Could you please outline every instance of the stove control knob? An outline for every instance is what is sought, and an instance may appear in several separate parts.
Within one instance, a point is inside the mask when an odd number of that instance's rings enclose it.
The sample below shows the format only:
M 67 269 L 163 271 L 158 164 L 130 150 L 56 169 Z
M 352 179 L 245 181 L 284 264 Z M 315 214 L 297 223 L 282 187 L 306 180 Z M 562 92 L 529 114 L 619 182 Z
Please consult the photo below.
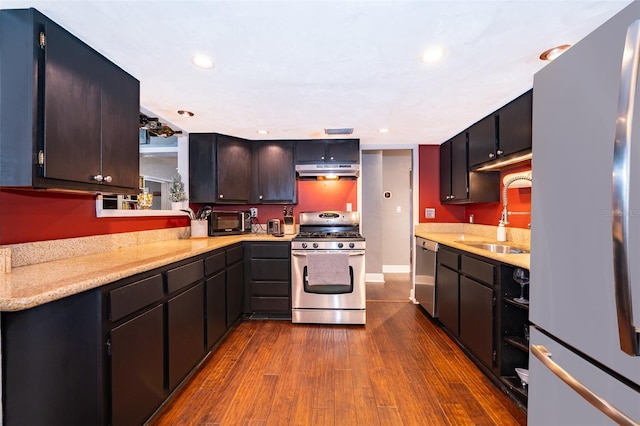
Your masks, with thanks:
M 343 243 L 341 242 L 338 243 L 338 248 L 343 248 Z
M 318 243 L 313 243 L 313 248 L 317 249 L 318 247 Z
M 307 243 L 305 242 L 303 242 L 301 246 L 302 246 L 303 249 L 306 249 L 307 247 Z
M 352 241 L 350 244 L 349 242 L 349 246 L 352 250 L 355 246 L 355 245 Z

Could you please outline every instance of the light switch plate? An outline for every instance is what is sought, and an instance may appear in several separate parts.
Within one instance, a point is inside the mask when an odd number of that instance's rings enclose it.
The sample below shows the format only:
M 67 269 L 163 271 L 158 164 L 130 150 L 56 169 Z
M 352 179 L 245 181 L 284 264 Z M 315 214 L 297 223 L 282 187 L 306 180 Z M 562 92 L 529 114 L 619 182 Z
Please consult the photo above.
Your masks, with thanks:
M 426 208 L 425 211 L 425 218 L 430 219 L 435 219 L 435 208 Z

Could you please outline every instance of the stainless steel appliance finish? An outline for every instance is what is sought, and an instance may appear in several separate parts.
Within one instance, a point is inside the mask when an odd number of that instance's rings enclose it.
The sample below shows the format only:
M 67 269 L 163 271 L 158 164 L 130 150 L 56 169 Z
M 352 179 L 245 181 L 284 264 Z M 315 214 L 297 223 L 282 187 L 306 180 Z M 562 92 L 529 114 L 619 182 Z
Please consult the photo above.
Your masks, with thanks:
M 300 231 L 292 241 L 292 323 L 351 324 L 366 324 L 365 255 L 365 240 L 359 233 L 359 212 L 309 212 L 300 214 Z M 349 283 L 338 285 L 329 283 L 321 285 L 310 285 L 308 272 L 309 257 L 325 253 L 340 253 L 344 256 L 348 256 Z
M 252 221 L 250 211 L 238 211 L 216 210 L 212 210 L 208 218 L 208 235 L 211 236 L 230 235 L 250 233 L 252 229 Z
M 437 318 L 436 293 L 436 259 L 438 248 L 438 243 L 424 239 L 420 237 L 416 237 L 415 251 L 416 255 L 415 272 L 415 299 L 432 317 Z
M 530 338 L 532 354 L 529 358 L 528 424 L 533 426 L 556 424 L 640 424 L 640 359 L 637 355 L 640 311 L 640 170 L 640 94 L 636 86 L 637 70 L 640 64 L 640 2 L 635 1 L 535 75 L 533 97 L 533 167 L 544 172 L 537 174 L 532 197 L 531 268 L 529 319 L 532 324 Z
M 267 221 L 267 233 L 273 235 L 280 235 L 281 233 L 281 223 L 279 219 L 271 219 Z

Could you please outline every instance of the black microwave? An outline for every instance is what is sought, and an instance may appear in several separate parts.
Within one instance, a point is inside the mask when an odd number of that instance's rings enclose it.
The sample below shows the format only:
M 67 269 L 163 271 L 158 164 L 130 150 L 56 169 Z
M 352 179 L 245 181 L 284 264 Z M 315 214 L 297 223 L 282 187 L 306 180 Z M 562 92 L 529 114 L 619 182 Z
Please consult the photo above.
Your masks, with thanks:
M 252 223 L 250 211 L 212 211 L 208 219 L 208 235 L 211 236 L 229 235 L 250 233 L 252 228 Z

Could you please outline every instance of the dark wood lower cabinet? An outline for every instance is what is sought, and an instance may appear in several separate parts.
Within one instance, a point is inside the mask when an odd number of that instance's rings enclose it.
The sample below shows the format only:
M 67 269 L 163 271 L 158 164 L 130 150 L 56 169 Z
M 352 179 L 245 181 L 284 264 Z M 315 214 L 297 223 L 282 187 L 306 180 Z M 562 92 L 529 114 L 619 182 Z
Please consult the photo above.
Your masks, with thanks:
M 23 311 L 1 313 L 2 355 L 3 425 L 142 425 L 163 404 L 244 312 L 244 244 L 235 245 L 168 265 L 91 290 Z
M 290 244 L 286 242 L 257 242 L 246 245 L 248 253 L 246 266 L 247 274 L 247 285 L 250 296 L 246 301 L 248 313 L 263 315 L 291 316 L 291 279 Z
M 110 335 L 111 367 L 111 407 L 112 417 L 111 421 L 114 426 L 127 425 L 140 425 L 158 408 L 166 396 L 164 385 L 164 319 L 163 306 L 159 305 L 113 329 Z
M 444 325 L 447 330 L 456 336 L 459 334 L 459 276 L 457 271 L 454 271 L 438 263 L 437 268 L 437 293 L 438 313 L 440 322 Z
M 494 300 L 493 289 L 464 276 L 460 278 L 460 330 L 459 337 L 462 343 L 488 368 L 492 368 L 493 364 L 494 343 L 493 336 L 493 320 Z
M 101 317 L 101 298 L 99 292 L 93 291 L 79 294 L 23 311 L 1 313 L 2 341 L 2 378 L 3 425 L 97 425 L 105 423 L 103 356 Z
M 223 336 L 227 329 L 226 304 L 226 271 L 223 270 L 215 275 L 207 279 L 206 284 L 206 292 L 207 298 L 206 302 L 207 322 L 207 345 L 209 349 Z
M 205 355 L 204 310 L 204 285 L 200 283 L 188 290 L 168 300 L 167 305 L 168 372 L 169 386 L 169 391 L 173 391 L 177 386 Z
M 443 327 L 464 350 L 482 371 L 518 403 L 526 408 L 528 392 L 521 385 L 514 369 L 518 367 L 527 368 L 529 355 L 528 326 L 528 305 L 513 300 L 520 295 L 520 287 L 512 278 L 514 267 L 494 260 L 441 245 L 438 252 L 438 258 L 436 284 L 437 288 L 438 318 Z M 525 289 L 525 298 L 529 294 Z

